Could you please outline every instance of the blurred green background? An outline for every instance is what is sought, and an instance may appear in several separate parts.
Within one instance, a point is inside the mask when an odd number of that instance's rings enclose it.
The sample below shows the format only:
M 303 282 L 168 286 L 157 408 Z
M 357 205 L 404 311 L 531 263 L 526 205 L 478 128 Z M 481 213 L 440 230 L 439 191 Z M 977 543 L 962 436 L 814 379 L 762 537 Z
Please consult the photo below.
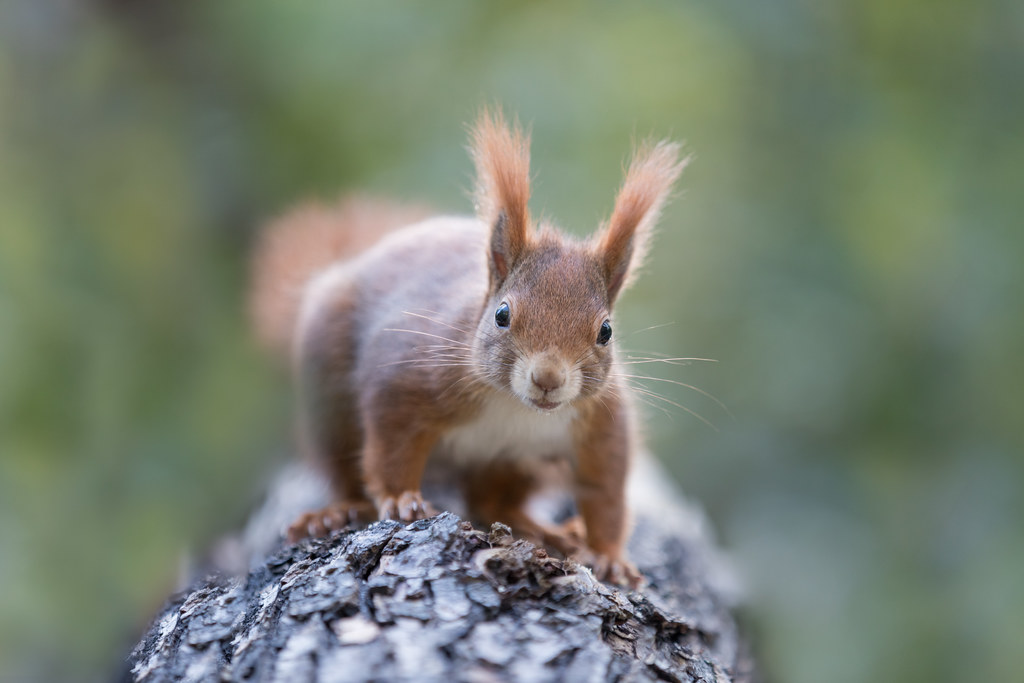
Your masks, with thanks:
M 725 401 L 735 418 L 698 393 L 663 382 L 650 387 L 708 418 L 718 432 L 678 408 L 646 411 L 650 443 L 691 496 L 708 508 L 749 589 L 743 616 L 770 681 L 1017 681 L 1024 666 L 1024 314 L 1024 4 L 1009 0 L 906 2 L 789 0 L 664 2 L 366 3 L 242 1 L 141 3 L 12 0 L 0 5 L 0 680 L 106 680 L 175 581 L 182 557 L 239 525 L 288 451 L 288 385 L 252 344 L 244 315 L 247 256 L 259 223 L 301 198 L 358 189 L 468 213 L 465 125 L 482 103 L 499 102 L 533 126 L 534 206 L 581 233 L 608 214 L 633 135 L 683 138 L 696 156 L 668 213 L 646 276 L 622 303 L 618 326 L 629 349 L 720 360 L 683 367 L 640 366 L 661 377 L 694 384 Z

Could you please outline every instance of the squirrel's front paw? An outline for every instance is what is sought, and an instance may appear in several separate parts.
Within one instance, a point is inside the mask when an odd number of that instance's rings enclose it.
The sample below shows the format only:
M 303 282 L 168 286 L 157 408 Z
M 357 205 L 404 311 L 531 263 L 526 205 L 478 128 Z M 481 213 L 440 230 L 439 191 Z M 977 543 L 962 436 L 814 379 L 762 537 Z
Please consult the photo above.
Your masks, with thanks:
M 607 555 L 594 553 L 586 563 L 591 566 L 595 577 L 600 580 L 637 590 L 647 582 L 634 564 L 622 557 L 614 558 Z
M 376 510 L 371 502 L 365 501 L 337 501 L 321 509 L 303 514 L 288 528 L 287 534 L 289 542 L 295 543 L 304 538 L 311 537 L 315 538 L 326 536 L 330 531 L 342 529 L 346 527 L 366 523 L 374 520 Z
M 385 496 L 378 500 L 378 510 L 380 519 L 398 520 L 404 522 L 410 522 L 430 517 L 437 514 L 436 509 L 423 499 L 420 491 L 406 491 L 396 496 Z

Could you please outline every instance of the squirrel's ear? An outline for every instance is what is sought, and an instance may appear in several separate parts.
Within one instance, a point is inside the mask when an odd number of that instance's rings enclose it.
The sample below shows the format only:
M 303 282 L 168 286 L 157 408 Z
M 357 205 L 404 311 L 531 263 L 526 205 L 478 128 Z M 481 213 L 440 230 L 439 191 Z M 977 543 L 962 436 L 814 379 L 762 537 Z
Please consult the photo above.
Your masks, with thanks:
M 645 142 L 636 149 L 617 197 L 612 215 L 608 223 L 594 238 L 597 252 L 605 267 L 609 301 L 613 301 L 630 279 L 631 275 L 643 261 L 647 251 L 652 231 L 675 182 L 689 161 L 689 157 L 680 159 L 681 145 L 662 140 L 656 143 Z
M 496 286 L 503 282 L 525 248 L 529 238 L 529 137 L 515 121 L 508 126 L 499 108 L 493 112 L 484 109 L 471 131 L 471 155 L 477 170 L 475 200 L 478 217 L 491 227 L 490 262 L 492 281 Z

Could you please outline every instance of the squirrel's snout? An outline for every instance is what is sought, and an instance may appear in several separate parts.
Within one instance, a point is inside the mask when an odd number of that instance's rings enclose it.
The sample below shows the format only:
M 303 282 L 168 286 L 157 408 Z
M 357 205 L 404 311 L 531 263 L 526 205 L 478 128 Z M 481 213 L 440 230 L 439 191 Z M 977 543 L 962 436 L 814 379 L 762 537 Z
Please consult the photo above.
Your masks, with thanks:
M 531 371 L 530 378 L 533 384 L 539 389 L 545 392 L 553 391 L 561 387 L 565 382 L 565 372 L 563 368 L 549 367 L 535 368 Z
M 554 354 L 543 353 L 518 360 L 511 376 L 511 388 L 523 401 L 533 406 L 548 410 L 571 401 L 578 395 L 580 383 L 579 371 L 575 370 L 562 359 Z

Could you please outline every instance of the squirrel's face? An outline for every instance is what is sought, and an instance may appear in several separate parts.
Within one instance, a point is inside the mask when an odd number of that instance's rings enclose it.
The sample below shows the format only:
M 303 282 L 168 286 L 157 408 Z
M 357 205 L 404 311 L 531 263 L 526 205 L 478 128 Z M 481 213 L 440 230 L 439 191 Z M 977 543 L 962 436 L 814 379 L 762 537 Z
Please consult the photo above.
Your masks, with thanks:
M 539 231 L 530 219 L 529 136 L 516 124 L 508 126 L 500 112 L 483 112 L 471 134 L 471 153 L 477 170 L 476 199 L 477 216 L 491 229 L 488 259 L 491 295 L 480 317 L 473 345 L 474 362 L 491 385 L 510 391 L 526 404 L 550 411 L 607 389 L 612 362 L 610 308 L 615 298 L 627 285 L 646 251 L 649 236 L 674 182 L 687 162 L 679 159 L 680 146 L 666 141 L 640 144 L 630 164 L 610 218 L 586 244 L 578 244 L 543 226 Z
M 492 386 L 509 391 L 525 404 L 542 411 L 554 411 L 581 399 L 599 394 L 606 384 L 613 357 L 613 334 L 606 286 L 599 261 L 584 247 L 553 240 L 538 244 L 525 253 L 498 289 L 492 293 L 481 315 L 474 343 L 474 353 L 478 366 L 487 369 L 487 380 Z

